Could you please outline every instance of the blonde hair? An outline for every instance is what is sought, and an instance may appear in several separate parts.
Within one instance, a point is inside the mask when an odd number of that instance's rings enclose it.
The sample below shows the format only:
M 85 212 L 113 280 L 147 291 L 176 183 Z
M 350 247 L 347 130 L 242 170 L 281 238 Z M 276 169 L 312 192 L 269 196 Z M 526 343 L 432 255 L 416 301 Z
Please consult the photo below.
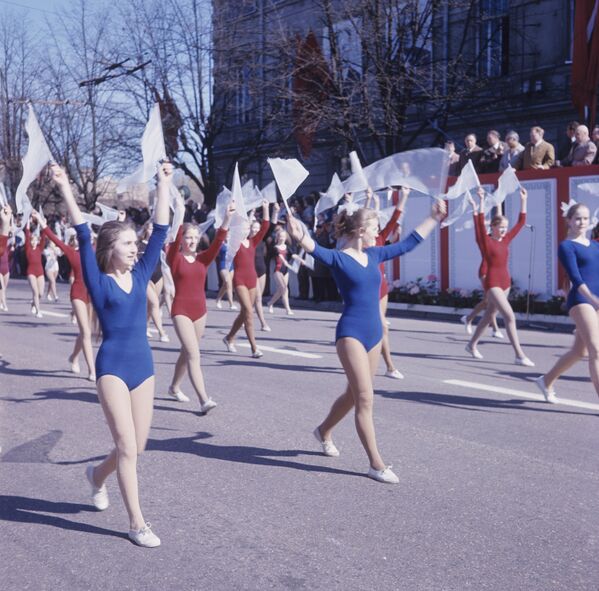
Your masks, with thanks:
M 347 210 L 342 211 L 337 217 L 335 221 L 335 237 L 338 239 L 343 236 L 354 236 L 358 233 L 360 229 L 365 227 L 367 222 L 371 219 L 378 219 L 376 211 L 371 209 L 361 208 L 351 214 L 348 214 Z
M 133 226 L 129 222 L 109 221 L 102 225 L 97 235 L 96 248 L 96 257 L 99 268 L 102 272 L 106 273 L 109 267 L 115 245 L 121 233 L 128 230 L 135 231 Z
M 510 223 L 509 222 L 506 216 L 502 215 L 498 214 L 500 215 L 495 215 L 492 219 L 490 225 L 492 227 L 500 224 L 505 221 L 506 223 Z

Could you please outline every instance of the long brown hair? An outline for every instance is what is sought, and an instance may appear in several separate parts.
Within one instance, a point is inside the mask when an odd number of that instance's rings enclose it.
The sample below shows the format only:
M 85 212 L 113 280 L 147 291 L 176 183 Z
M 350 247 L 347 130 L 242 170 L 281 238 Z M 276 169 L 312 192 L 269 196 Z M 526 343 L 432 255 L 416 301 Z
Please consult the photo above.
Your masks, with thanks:
M 115 244 L 122 232 L 135 229 L 129 222 L 109 221 L 102 225 L 98 233 L 96 244 L 96 257 L 100 271 L 106 273 L 109 267 Z

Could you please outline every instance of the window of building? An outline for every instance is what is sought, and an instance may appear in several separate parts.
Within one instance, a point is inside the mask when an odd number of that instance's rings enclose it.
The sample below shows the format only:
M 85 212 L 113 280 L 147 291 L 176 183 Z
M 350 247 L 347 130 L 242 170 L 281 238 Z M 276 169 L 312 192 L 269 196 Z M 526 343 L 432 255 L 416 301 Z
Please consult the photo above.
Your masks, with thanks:
M 508 0 L 481 0 L 477 40 L 477 47 L 478 71 L 479 75 L 489 77 L 497 77 L 509 74 L 509 11 Z
M 338 49 L 339 60 L 343 78 L 357 78 L 361 77 L 363 68 L 361 40 L 358 31 L 361 22 L 348 20 L 344 20 L 334 24 L 332 33 L 335 37 L 336 45 Z M 331 54 L 330 32 L 326 26 L 323 31 L 323 54 L 328 61 L 332 63 Z
M 243 66 L 239 72 L 237 84 L 236 103 L 236 121 L 239 123 L 246 123 L 250 121 L 251 115 L 252 101 L 250 87 L 251 72 L 248 66 Z

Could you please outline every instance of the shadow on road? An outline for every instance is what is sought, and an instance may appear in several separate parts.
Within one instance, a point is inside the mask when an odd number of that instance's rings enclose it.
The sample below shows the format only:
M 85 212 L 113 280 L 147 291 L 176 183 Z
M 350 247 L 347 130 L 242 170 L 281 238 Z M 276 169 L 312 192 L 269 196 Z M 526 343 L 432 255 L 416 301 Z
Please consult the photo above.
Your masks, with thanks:
M 91 391 L 80 388 L 67 388 L 60 390 L 51 389 L 43 391 L 35 392 L 32 397 L 26 398 L 2 398 L 2 401 L 20 403 L 24 403 L 49 400 L 53 400 L 78 401 L 99 404 L 98 397 L 93 384 L 90 384 Z M 84 390 L 75 392 L 71 390 Z
M 14 522 L 47 525 L 66 530 L 77 531 L 121 538 L 127 538 L 126 534 L 95 526 L 66 519 L 62 517 L 43 514 L 46 513 L 54 513 L 75 515 L 81 513 L 96 513 L 91 505 L 87 505 L 63 502 L 56 502 L 18 496 L 0 495 L 0 520 Z
M 518 410 L 551 413 L 594 416 L 592 412 L 581 412 L 564 410 L 540 401 L 536 402 L 532 400 L 516 399 L 498 400 L 490 398 L 473 397 L 457 395 L 452 395 L 428 392 L 412 392 L 375 390 L 375 394 L 387 398 L 416 402 L 478 412 L 491 412 L 495 410 Z M 536 406 L 529 406 L 531 403 Z
M 315 451 L 295 450 L 278 450 L 249 446 L 221 446 L 207 443 L 200 441 L 213 437 L 210 433 L 202 432 L 193 436 L 158 440 L 159 439 L 148 439 L 147 450 L 186 453 L 213 459 L 248 464 L 288 468 L 311 472 L 322 472 L 334 474 L 365 477 L 363 473 L 303 463 L 279 458 L 290 458 L 302 456 L 314 456 L 323 457 L 321 453 Z

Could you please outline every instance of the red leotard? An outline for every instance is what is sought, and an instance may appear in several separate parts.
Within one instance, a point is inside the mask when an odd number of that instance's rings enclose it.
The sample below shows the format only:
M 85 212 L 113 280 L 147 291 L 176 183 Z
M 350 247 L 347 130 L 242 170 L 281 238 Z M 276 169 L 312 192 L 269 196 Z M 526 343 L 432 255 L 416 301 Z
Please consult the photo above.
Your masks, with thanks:
M 43 250 L 41 237 L 36 249 L 31 246 L 31 232 L 27 227 L 25 230 L 25 251 L 27 262 L 27 275 L 34 275 L 36 278 L 44 275 L 42 263 L 42 254 Z
M 3 255 L 7 248 L 8 236 L 6 235 L 0 235 L 0 256 Z
M 255 251 L 256 247 L 263 239 L 270 226 L 270 222 L 263 219 L 259 232 L 253 237 L 248 239 L 250 243 L 246 248 L 242 243 L 233 260 L 234 264 L 234 270 L 233 283 L 234 287 L 244 286 L 250 289 L 255 288 L 257 284 L 257 275 L 255 267 Z
M 525 224 L 526 218 L 526 213 L 520 213 L 517 224 L 510 230 L 506 234 L 501 241 L 495 240 L 486 234 L 484 223 L 484 214 L 479 213 L 475 217 L 475 221 L 479 226 L 479 232 L 477 236 L 478 244 L 488 269 L 484 282 L 484 288 L 487 290 L 493 287 L 499 287 L 504 290 L 511 288 L 511 279 L 508 269 L 509 247 L 510 243 L 516 236 Z
M 480 264 L 478 273 L 479 279 L 483 280 L 483 278 L 487 275 L 488 265 L 483 254 L 482 260 Z M 476 241 L 480 249 L 480 244 L 482 243 L 482 239 L 480 235 L 480 228 L 477 222 L 476 214 L 472 214 L 474 215 L 474 223 L 475 237 Z M 486 228 L 485 233 L 486 235 Z
M 218 255 L 220 248 L 227 236 L 227 230 L 220 228 L 209 248 L 198 254 L 193 262 L 189 262 L 179 251 L 183 235 L 183 227 L 180 227 L 175 241 L 168 250 L 167 261 L 171 269 L 176 291 L 171 310 L 171 317 L 178 315 L 186 316 L 194 322 L 204 316 L 207 312 L 205 292 L 205 281 L 208 266 L 215 260 Z
M 275 250 L 277 254 L 275 266 L 275 272 L 279 272 L 283 274 L 287 273 L 287 267 L 285 267 L 282 258 L 287 259 L 287 250 L 286 245 L 282 250 L 275 246 Z
M 10 270 L 9 265 L 9 251 L 7 247 L 3 249 L 0 245 L 0 275 L 8 274 Z
M 74 280 L 70 289 L 70 300 L 72 301 L 76 299 L 80 300 L 87 304 L 90 300 L 88 292 L 84 282 L 79 251 L 69 246 L 63 242 L 53 233 L 49 227 L 42 229 L 42 234 L 58 246 L 67 258 L 71 267 L 71 273 Z
M 395 209 L 389 221 L 383 230 L 379 234 L 376 239 L 376 247 L 384 246 L 389 236 L 395 227 L 402 213 L 401 209 Z M 389 294 L 388 283 L 386 279 L 384 262 L 379 265 L 381 277 L 381 281 L 379 295 L 379 301 Z

